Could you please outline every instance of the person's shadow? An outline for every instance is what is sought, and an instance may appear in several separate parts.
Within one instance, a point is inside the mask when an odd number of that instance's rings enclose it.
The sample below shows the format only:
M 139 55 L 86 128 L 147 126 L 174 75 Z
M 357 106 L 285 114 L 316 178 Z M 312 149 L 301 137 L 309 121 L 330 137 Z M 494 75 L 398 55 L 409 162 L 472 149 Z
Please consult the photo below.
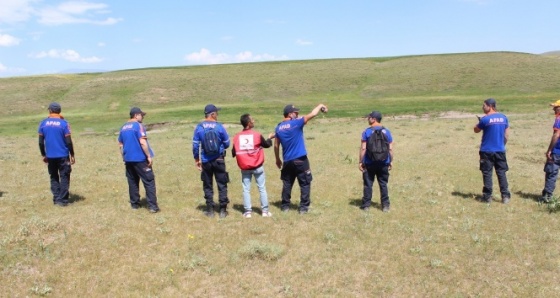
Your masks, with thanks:
M 475 193 L 471 192 L 464 192 L 454 191 L 450 194 L 455 197 L 459 197 L 463 199 L 471 199 L 480 202 L 482 202 L 482 195 L 480 194 Z
M 358 208 L 360 208 L 362 205 L 362 198 L 358 198 L 360 199 L 351 199 L 349 200 L 349 204 L 350 206 L 354 206 Z M 381 204 L 378 202 L 373 202 L 373 200 L 369 208 L 382 209 Z
M 279 209 L 281 209 L 282 205 L 282 201 L 280 200 L 279 200 L 272 203 L 269 202 L 269 204 L 275 206 Z M 293 202 L 290 202 L 290 204 L 289 209 L 291 210 L 296 209 L 296 211 L 299 207 L 299 205 Z
M 69 196 L 68 201 L 69 203 L 73 203 L 86 200 L 85 199 L 85 197 L 81 195 L 73 193 L 70 193 Z
M 514 193 L 520 197 L 520 198 L 525 199 L 529 199 L 538 202 L 540 201 L 541 195 L 532 193 L 528 193 L 520 191 L 518 191 Z
M 1 191 L 0 192 L 0 197 L 3 197 L 3 194 L 7 192 Z
M 242 204 L 233 204 L 232 207 L 232 209 L 237 211 L 241 213 L 244 213 L 244 205 Z

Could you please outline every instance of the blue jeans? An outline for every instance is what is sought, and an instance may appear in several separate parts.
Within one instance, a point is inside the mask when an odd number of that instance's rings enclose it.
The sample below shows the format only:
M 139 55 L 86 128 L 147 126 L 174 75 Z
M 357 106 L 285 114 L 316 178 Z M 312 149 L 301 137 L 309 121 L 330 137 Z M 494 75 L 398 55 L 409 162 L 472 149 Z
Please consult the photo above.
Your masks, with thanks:
M 242 170 L 241 172 L 242 176 L 243 196 L 244 207 L 245 211 L 252 211 L 250 188 L 251 190 L 251 180 L 254 175 L 259 191 L 262 211 L 268 211 L 268 199 L 267 192 L 265 186 L 265 177 L 264 168 L 262 165 L 256 169 L 252 170 Z
M 544 188 L 542 192 L 542 197 L 551 197 L 555 189 L 556 182 L 558 174 L 560 167 L 560 155 L 552 154 L 552 161 L 547 161 L 544 167 L 545 177 L 545 183 Z

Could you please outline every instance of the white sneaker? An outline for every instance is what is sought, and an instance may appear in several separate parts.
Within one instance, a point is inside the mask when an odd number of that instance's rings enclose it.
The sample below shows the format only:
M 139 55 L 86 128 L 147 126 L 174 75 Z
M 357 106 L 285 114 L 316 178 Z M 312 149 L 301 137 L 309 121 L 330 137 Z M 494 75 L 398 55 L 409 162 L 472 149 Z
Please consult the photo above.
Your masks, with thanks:
M 246 218 L 251 218 L 252 216 L 251 211 L 247 211 L 243 213 L 243 217 Z
M 263 211 L 262 214 L 263 217 L 272 217 L 272 213 L 268 211 Z

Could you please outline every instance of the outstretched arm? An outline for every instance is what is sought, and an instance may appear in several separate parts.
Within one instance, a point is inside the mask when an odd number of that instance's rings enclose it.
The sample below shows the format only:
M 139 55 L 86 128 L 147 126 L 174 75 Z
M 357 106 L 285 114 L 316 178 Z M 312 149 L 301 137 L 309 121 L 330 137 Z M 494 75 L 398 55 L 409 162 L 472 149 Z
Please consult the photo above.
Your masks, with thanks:
M 324 113 L 328 112 L 328 108 L 323 104 L 320 104 L 314 108 L 310 113 L 304 116 L 304 122 L 306 123 L 310 120 L 317 116 L 319 112 L 323 112 Z

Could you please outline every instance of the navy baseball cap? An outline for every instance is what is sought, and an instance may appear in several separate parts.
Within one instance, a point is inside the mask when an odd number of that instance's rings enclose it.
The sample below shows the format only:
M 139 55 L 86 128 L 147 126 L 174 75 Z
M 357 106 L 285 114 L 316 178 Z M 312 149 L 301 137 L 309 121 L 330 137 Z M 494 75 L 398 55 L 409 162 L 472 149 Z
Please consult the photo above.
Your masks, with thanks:
M 368 118 L 375 118 L 379 123 L 382 119 L 382 114 L 378 111 L 372 111 L 372 112 L 366 115 L 365 117 Z
M 141 109 L 137 107 L 133 107 L 132 109 L 131 107 L 130 113 L 130 117 L 132 117 L 137 114 L 142 114 L 142 116 L 146 115 L 146 113 L 141 110 Z
M 293 112 L 299 112 L 299 108 L 297 108 L 292 104 L 288 104 L 290 105 L 286 105 L 284 109 L 284 115 L 286 115 Z
M 216 112 L 222 109 L 220 108 L 219 108 L 212 104 L 207 104 L 209 105 L 206 105 L 204 110 L 204 114 L 209 114 L 213 112 Z
M 490 106 L 495 108 L 496 106 L 496 100 L 493 98 L 489 98 L 485 100 L 484 103 L 488 106 Z
M 56 102 L 52 102 L 51 104 L 50 102 L 48 109 L 53 113 L 60 113 L 61 111 L 61 106 L 60 104 Z

